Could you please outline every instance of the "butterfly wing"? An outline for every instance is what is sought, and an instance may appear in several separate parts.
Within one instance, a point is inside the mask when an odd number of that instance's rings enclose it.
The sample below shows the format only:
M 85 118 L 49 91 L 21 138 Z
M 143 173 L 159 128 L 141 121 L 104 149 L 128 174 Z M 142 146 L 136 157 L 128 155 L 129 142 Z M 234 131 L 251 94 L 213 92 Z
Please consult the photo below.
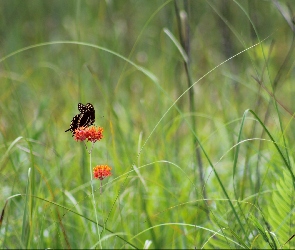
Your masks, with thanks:
M 78 109 L 80 112 L 81 113 L 73 117 L 72 122 L 71 120 L 70 128 L 64 132 L 71 131 L 73 135 L 75 134 L 75 130 L 80 127 L 88 127 L 94 124 L 95 120 L 95 113 L 94 106 L 90 103 L 86 103 L 88 104 L 84 105 L 81 103 L 78 104 Z
M 95 110 L 93 105 L 89 103 L 86 104 L 87 111 L 87 115 L 89 118 L 89 126 L 93 124 L 95 121 Z
M 89 125 L 89 116 L 88 118 L 87 113 L 83 114 L 81 114 L 79 121 L 79 127 L 88 127 Z
M 92 125 L 95 121 L 94 112 L 85 112 L 83 115 L 82 113 L 79 119 L 79 127 L 88 127 Z
M 76 129 L 79 127 L 80 127 L 79 122 L 81 118 L 81 114 L 78 114 L 74 116 L 71 122 L 70 127 L 69 129 L 64 132 L 70 131 L 74 134 Z
M 78 103 L 78 109 L 80 113 L 85 113 L 87 110 L 87 105 L 83 105 L 82 103 Z

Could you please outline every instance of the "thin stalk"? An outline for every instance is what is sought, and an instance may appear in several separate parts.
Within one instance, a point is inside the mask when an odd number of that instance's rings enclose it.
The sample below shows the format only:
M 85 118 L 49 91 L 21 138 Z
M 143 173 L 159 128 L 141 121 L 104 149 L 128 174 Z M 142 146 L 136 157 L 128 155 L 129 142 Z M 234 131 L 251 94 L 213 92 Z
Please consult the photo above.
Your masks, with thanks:
M 187 1 L 184 2 L 184 4 L 186 11 L 181 13 L 181 15 L 176 1 L 174 1 L 179 33 L 181 45 L 185 52 L 187 57 L 183 61 L 188 84 L 189 92 L 189 109 L 192 114 L 197 111 L 195 111 L 194 93 L 193 84 L 190 69 L 190 28 L 188 22 L 188 10 L 189 10 Z M 207 197 L 206 189 L 203 188 L 205 185 L 203 166 L 200 149 L 198 145 L 198 141 L 196 139 L 193 135 L 193 144 L 195 148 L 196 157 L 198 166 L 199 177 L 201 186 L 203 191 L 203 198 L 206 199 Z M 192 129 L 196 129 L 197 125 L 196 121 L 195 116 L 191 116 Z M 180 15 L 183 17 L 181 19 Z M 208 210 L 207 213 L 208 215 Z
M 100 238 L 98 219 L 96 207 L 96 203 L 94 195 L 93 180 L 93 176 L 91 167 L 92 165 L 92 155 L 90 152 L 89 156 L 90 154 L 90 163 L 89 167 L 91 182 L 91 186 L 92 202 L 94 207 L 95 213 L 96 224 L 98 237 L 99 237 L 99 241 L 100 249 L 102 249 L 101 240 Z

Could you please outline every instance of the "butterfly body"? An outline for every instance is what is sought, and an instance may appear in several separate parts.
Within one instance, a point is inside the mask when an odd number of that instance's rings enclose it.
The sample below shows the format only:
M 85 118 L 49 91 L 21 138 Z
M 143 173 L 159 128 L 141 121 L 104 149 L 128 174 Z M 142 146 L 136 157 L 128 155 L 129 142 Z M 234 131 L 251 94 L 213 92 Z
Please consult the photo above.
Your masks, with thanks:
M 88 104 L 84 105 L 81 103 L 78 104 L 78 109 L 80 113 L 74 116 L 71 122 L 70 126 L 71 127 L 64 132 L 71 131 L 74 136 L 74 134 L 76 129 L 80 127 L 88 127 L 94 124 L 95 120 L 95 111 L 94 106 L 90 103 L 86 103 Z

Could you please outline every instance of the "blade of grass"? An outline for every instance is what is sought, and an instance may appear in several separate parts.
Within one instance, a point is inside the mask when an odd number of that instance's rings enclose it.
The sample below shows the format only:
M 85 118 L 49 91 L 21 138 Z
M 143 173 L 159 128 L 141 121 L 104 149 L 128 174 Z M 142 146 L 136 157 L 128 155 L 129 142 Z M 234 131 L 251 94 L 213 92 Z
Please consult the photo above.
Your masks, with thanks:
M 96 221 L 91 219 L 87 217 L 82 214 L 80 214 L 77 212 L 62 205 L 57 203 L 58 202 L 54 202 L 41 197 L 35 196 L 31 196 L 31 198 L 33 198 L 38 199 L 42 201 L 63 209 L 76 215 L 80 216 L 86 220 L 94 224 L 96 224 Z M 136 249 L 138 249 L 135 245 L 130 242 L 126 240 L 122 237 L 118 235 L 116 236 L 128 245 Z M 17 197 L 22 197 L 22 196 L 26 197 L 31 195 L 23 194 L 16 194 L 6 199 L 7 201 L 13 199 Z M 115 232 L 105 227 L 105 230 L 113 234 L 115 234 Z M 100 228 L 104 228 L 104 225 L 99 224 Z M 62 216 L 63 217 L 65 214 Z
M 27 248 L 28 248 L 29 237 L 30 231 L 30 220 L 31 218 L 29 209 L 31 197 L 32 197 L 30 194 L 31 183 L 30 185 L 31 172 L 31 168 L 29 168 L 28 171 L 28 176 L 26 188 L 25 199 L 24 211 L 23 216 L 22 231 L 22 235 L 21 237 L 23 245 Z
M 250 109 L 249 109 L 245 111 L 244 115 L 245 115 L 249 112 L 255 117 L 267 134 L 273 143 L 282 159 L 290 174 L 292 178 L 294 187 L 295 189 L 295 178 L 294 174 L 292 170 L 292 168 L 289 164 L 288 160 L 284 157 L 284 155 L 280 149 L 278 145 L 268 130 L 264 124 L 259 118 L 256 114 L 255 112 Z

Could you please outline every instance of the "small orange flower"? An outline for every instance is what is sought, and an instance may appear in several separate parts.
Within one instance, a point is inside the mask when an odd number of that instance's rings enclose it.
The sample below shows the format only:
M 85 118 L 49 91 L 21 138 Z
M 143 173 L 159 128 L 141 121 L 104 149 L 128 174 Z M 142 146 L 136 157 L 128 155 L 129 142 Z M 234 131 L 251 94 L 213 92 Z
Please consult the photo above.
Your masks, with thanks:
M 74 139 L 77 141 L 85 141 L 83 140 L 87 139 L 87 135 L 85 129 L 87 128 L 83 127 L 80 127 L 76 129 L 75 132 L 74 137 L 75 135 Z
M 105 178 L 111 175 L 111 167 L 110 167 L 107 165 L 97 165 L 97 166 L 93 168 L 93 170 L 94 178 L 97 179 L 103 180 Z
M 79 127 L 79 128 L 75 130 L 75 137 L 74 137 L 76 141 L 83 141 L 87 139 L 87 141 L 93 142 L 93 143 L 102 139 L 103 137 L 103 128 L 101 127 L 97 127 L 97 128 L 94 126 L 90 126 L 92 127 Z
M 102 139 L 103 137 L 103 128 L 99 127 L 96 128 L 95 126 L 92 126 L 88 128 L 88 134 L 87 138 L 89 142 L 90 141 L 94 143 L 95 142 Z

